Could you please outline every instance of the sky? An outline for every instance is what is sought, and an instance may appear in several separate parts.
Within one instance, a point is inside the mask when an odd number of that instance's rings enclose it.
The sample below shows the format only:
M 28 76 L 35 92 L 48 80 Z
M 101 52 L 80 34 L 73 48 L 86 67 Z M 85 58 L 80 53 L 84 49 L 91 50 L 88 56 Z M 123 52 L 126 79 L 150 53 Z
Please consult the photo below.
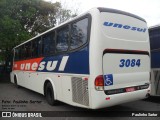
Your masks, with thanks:
M 148 27 L 153 26 L 159 24 L 160 24 L 160 0 L 44 0 L 46 1 L 57 2 L 55 1 L 61 2 L 64 6 L 65 7 L 69 9 L 74 10 L 78 9 L 78 14 L 84 13 L 85 12 L 94 7 L 103 7 L 116 9 L 132 13 L 133 14 L 137 15 L 143 18 L 147 21 Z

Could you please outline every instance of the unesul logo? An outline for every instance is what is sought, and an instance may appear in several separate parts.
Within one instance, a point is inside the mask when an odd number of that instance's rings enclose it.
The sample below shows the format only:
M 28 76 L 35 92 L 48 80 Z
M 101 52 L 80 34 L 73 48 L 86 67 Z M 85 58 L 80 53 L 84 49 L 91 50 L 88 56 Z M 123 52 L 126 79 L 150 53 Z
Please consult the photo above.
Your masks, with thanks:
M 124 29 L 129 30 L 140 32 L 141 32 L 145 33 L 147 29 L 145 28 L 141 28 L 133 26 L 128 25 L 124 25 L 120 23 L 104 22 L 104 24 L 102 25 L 109 27 L 120 28 Z
M 19 70 L 30 71 L 34 71 L 38 70 L 39 71 L 43 71 L 45 69 L 48 71 L 53 71 L 57 68 L 55 67 L 58 67 L 58 71 L 64 71 L 65 68 L 68 60 L 69 56 L 63 56 L 61 60 L 59 59 L 60 60 L 56 60 L 52 59 L 54 60 L 48 60 L 50 61 L 45 60 L 45 57 L 43 61 L 43 58 L 38 58 L 29 60 L 19 61 L 14 63 L 14 70 Z

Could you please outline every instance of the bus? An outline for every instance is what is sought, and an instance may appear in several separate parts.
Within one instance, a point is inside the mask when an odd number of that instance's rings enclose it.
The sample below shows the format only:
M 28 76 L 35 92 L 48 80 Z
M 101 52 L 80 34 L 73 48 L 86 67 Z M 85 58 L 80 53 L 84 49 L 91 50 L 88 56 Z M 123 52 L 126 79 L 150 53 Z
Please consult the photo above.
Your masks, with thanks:
M 24 87 L 44 95 L 50 105 L 55 105 L 58 100 L 68 104 L 75 106 L 92 109 L 97 109 L 116 105 L 145 98 L 149 96 L 150 92 L 150 48 L 148 30 L 146 22 L 143 18 L 130 13 L 114 9 L 97 7 L 99 8 L 94 8 L 85 13 L 74 18 L 35 37 L 19 45 L 14 48 L 13 69 L 11 73 L 11 82 L 16 84 L 16 85 Z
M 158 25 L 156 25 L 149 28 L 150 45 L 151 47 L 151 95 L 154 96 L 160 96 L 160 24 Z

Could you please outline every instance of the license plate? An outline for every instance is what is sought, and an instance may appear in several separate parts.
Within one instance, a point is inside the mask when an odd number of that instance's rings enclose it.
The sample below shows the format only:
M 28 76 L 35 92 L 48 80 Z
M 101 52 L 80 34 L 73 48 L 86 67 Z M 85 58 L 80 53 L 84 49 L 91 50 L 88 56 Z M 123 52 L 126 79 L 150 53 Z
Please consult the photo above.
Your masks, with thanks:
M 126 88 L 126 92 L 130 92 L 135 91 L 135 88 L 133 87 L 129 88 Z

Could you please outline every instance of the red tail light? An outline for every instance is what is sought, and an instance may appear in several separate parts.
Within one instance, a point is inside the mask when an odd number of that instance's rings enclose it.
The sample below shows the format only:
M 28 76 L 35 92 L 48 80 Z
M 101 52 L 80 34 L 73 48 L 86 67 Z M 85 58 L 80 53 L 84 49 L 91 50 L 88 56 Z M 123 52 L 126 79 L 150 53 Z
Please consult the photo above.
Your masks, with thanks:
M 100 75 L 96 77 L 95 82 L 95 86 L 96 90 L 104 90 L 104 80 L 102 75 Z
M 102 75 L 100 75 L 96 77 L 95 82 L 95 86 L 104 86 L 104 80 Z

